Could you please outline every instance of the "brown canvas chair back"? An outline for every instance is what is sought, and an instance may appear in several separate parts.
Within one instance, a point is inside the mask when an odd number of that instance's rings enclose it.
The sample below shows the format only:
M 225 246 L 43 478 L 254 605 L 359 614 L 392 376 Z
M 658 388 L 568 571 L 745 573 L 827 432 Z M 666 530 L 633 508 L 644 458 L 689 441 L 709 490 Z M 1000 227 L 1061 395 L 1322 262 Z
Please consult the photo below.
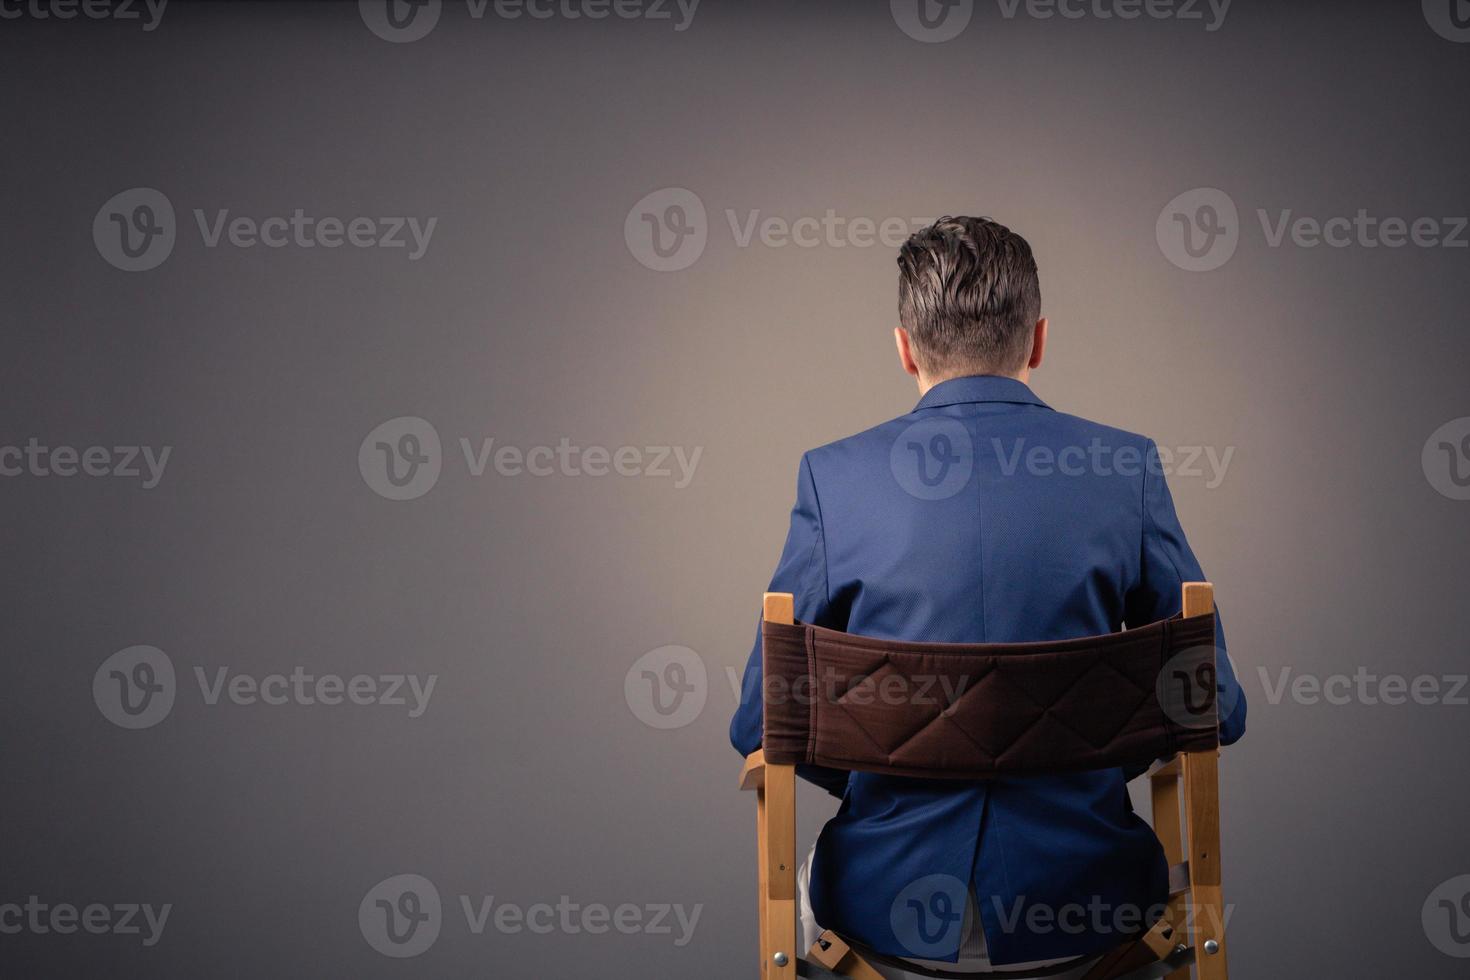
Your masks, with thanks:
M 1112 634 L 1055 642 L 1003 644 L 908 643 L 857 636 L 805 624 L 764 623 L 764 749 L 767 763 L 805 764 L 923 778 L 978 779 L 1146 764 L 1182 751 L 1208 749 L 1218 744 L 1214 673 L 1214 611 Z
M 1184 584 L 1181 616 L 1120 633 L 1058 642 L 1011 644 L 908 643 L 861 637 L 794 622 L 792 595 L 768 592 L 764 602 L 764 745 L 745 760 L 740 786 L 757 795 L 760 976 L 768 980 L 814 977 L 882 978 L 854 945 L 827 931 L 803 959 L 796 954 L 796 863 L 795 766 L 803 764 L 921 778 L 976 779 L 1143 765 L 1165 759 L 1149 772 L 1155 829 L 1170 867 L 1170 902 L 1165 917 L 1104 955 L 1087 974 L 1087 980 L 1119 980 L 1150 964 L 1168 963 L 1168 980 L 1227 980 L 1219 846 L 1218 757 L 1213 590 L 1209 583 Z

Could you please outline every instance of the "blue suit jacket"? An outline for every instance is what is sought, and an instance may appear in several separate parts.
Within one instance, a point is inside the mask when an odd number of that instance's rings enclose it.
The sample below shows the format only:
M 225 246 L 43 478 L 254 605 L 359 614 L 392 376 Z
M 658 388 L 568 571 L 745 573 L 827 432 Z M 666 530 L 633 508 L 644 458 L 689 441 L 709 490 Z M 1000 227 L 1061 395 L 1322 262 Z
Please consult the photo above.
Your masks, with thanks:
M 802 459 L 788 537 L 769 590 L 794 593 L 797 619 L 857 634 L 910 641 L 1019 642 L 1085 637 L 1157 621 L 1180 612 L 1180 583 L 1205 579 L 1179 523 L 1151 440 L 1051 410 L 1019 380 L 974 375 L 932 387 L 911 414 L 810 452 Z M 812 908 L 819 923 L 891 955 L 953 961 L 959 949 L 965 884 L 972 888 L 991 958 L 997 964 L 1089 953 L 1113 946 L 1167 899 L 1167 871 L 1160 844 L 1130 803 L 1123 769 L 1063 775 L 959 782 L 804 769 L 802 775 L 842 796 L 841 808 L 820 835 L 811 883 Z M 733 746 L 744 755 L 761 746 L 761 648 L 758 634 L 731 729 Z M 1243 734 L 1246 706 L 1218 632 L 1221 741 L 1231 743 Z

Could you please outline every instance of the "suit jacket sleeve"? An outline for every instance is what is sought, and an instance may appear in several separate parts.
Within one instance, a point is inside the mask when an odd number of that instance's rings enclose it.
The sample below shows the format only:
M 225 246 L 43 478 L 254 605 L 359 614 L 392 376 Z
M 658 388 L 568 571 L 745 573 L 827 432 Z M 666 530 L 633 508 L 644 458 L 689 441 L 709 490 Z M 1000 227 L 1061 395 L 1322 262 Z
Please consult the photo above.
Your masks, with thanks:
M 795 505 L 792 510 L 789 530 L 779 563 L 767 591 L 792 593 L 795 598 L 795 616 L 799 621 L 842 629 L 846 623 L 834 623 L 829 601 L 824 540 L 819 501 L 808 457 L 804 456 L 799 469 Z M 758 618 L 755 642 L 744 673 L 740 701 L 731 723 L 730 734 L 732 745 L 744 756 L 760 748 L 763 735 L 763 678 L 762 645 Z M 801 766 L 797 773 L 839 797 L 845 788 L 849 773 L 839 770 Z
M 1143 625 L 1179 614 L 1182 605 L 1181 586 L 1185 581 L 1207 581 L 1189 545 L 1178 519 L 1164 476 L 1155 443 L 1147 443 L 1142 510 L 1142 541 L 1139 579 L 1126 597 L 1125 619 L 1130 626 Z M 1217 608 L 1216 634 L 1217 660 L 1217 703 L 1220 715 L 1220 741 L 1227 745 L 1237 741 L 1244 732 L 1247 709 L 1245 698 L 1228 657 L 1222 622 Z

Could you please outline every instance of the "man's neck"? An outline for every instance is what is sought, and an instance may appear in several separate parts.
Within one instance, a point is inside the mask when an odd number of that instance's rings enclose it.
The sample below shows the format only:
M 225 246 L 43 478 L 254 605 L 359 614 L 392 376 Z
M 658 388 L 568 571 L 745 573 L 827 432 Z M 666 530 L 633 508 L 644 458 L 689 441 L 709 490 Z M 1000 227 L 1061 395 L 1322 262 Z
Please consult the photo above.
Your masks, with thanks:
M 987 372 L 963 372 L 940 375 L 932 378 L 925 376 L 922 372 L 917 379 L 920 397 L 924 397 L 932 388 L 941 383 L 958 378 L 975 376 L 979 374 L 987 374 Z M 996 374 L 990 376 L 1004 377 L 1019 381 L 1025 384 L 1029 384 L 1030 368 L 1025 366 L 1020 372 L 1012 374 Z

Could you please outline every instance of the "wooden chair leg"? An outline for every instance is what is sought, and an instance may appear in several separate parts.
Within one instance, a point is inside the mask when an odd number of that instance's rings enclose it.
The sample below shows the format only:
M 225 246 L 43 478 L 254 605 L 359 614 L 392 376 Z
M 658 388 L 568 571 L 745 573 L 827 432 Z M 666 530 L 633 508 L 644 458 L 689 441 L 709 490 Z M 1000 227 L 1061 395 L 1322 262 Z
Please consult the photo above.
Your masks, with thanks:
M 1202 980 L 1225 980 L 1228 976 L 1223 895 L 1221 885 L 1220 838 L 1218 790 L 1218 749 L 1185 754 L 1184 759 L 1184 791 L 1186 799 L 1191 913 L 1188 923 L 1189 943 L 1195 950 L 1197 975 Z
M 1180 758 L 1186 820 L 1190 913 L 1188 917 L 1189 945 L 1195 950 L 1195 969 L 1199 980 L 1224 980 L 1228 977 L 1223 895 L 1221 887 L 1220 810 L 1218 778 L 1219 749 L 1185 753 Z M 1214 611 L 1213 587 L 1208 583 L 1185 583 L 1183 587 L 1182 610 L 1184 616 L 1202 615 Z
M 796 980 L 798 955 L 797 930 L 795 767 L 791 765 L 766 765 L 764 813 L 765 850 L 762 862 L 766 903 L 762 971 L 767 980 Z M 763 618 L 767 621 L 788 624 L 794 623 L 794 596 L 788 593 L 766 593 L 763 602 Z
M 763 783 L 757 791 L 757 805 L 758 915 L 760 966 L 760 975 L 764 977 L 771 952 L 768 933 L 768 878 L 767 874 L 768 854 L 768 844 L 765 788 Z
M 1179 789 L 1181 766 L 1178 757 L 1150 774 L 1154 830 L 1162 845 L 1167 863 L 1172 868 L 1184 861 L 1183 836 Z M 1184 897 L 1172 897 L 1163 920 L 1169 924 L 1178 942 L 1186 939 L 1184 928 L 1187 911 Z M 1190 971 L 1187 965 L 1168 974 L 1166 980 L 1189 980 Z
M 796 934 L 797 914 L 795 824 L 795 771 L 793 766 L 769 765 L 767 769 L 765 794 L 766 850 L 764 865 L 766 904 L 765 976 L 772 980 L 795 980 L 798 954 Z

